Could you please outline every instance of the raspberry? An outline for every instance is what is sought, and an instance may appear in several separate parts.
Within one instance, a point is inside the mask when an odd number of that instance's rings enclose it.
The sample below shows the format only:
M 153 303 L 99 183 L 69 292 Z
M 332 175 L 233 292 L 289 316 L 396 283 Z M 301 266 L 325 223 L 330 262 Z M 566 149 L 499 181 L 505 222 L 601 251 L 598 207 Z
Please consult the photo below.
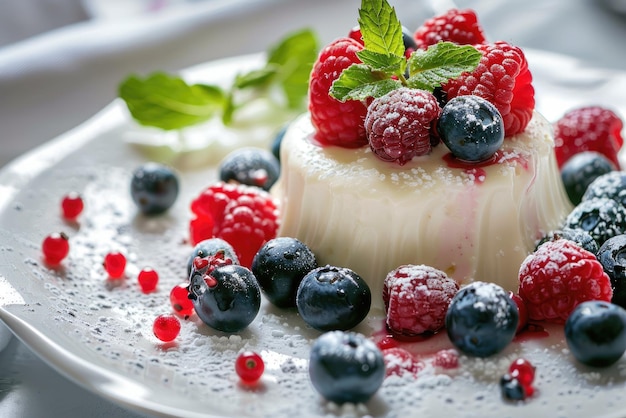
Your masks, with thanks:
M 415 356 L 405 349 L 398 347 L 394 347 L 381 350 L 385 364 L 386 376 L 396 375 L 397 376 L 401 376 L 406 373 L 410 373 L 415 376 L 418 372 L 424 368 L 424 363 L 418 360 Z
M 255 187 L 219 182 L 205 189 L 191 204 L 191 209 L 195 216 L 190 222 L 190 233 L 193 246 L 202 240 L 214 237 L 222 238 L 232 246 L 242 266 L 250 267 L 255 254 L 265 242 L 275 237 L 278 229 L 278 210 L 276 204 L 269 193 Z
M 532 117 L 535 104 L 532 82 L 532 76 L 528 68 L 528 64 L 522 50 L 505 42 L 498 42 L 491 44 L 474 45 L 483 55 L 476 69 L 471 73 L 464 73 L 459 77 L 446 83 L 443 87 L 448 100 L 458 96 L 474 94 L 483 98 L 493 103 L 502 115 L 505 131 L 505 136 L 512 136 L 523 132 Z
M 329 95 L 329 91 L 333 82 L 338 78 L 343 70 L 354 63 L 361 63 L 355 52 L 363 50 L 363 45 L 351 38 L 340 38 L 327 46 L 321 51 L 311 73 L 309 85 L 309 108 L 312 122 L 316 130 L 315 138 L 322 146 L 335 145 L 350 148 L 360 147 L 368 144 L 363 123 L 368 108 L 361 101 L 349 100 L 345 102 L 340 102 Z
M 394 90 L 381 97 L 374 100 L 369 107 L 365 121 L 365 127 L 370 147 L 379 158 L 385 161 L 394 161 L 401 165 L 403 165 L 414 157 L 428 154 L 431 150 L 431 131 L 435 129 L 436 123 L 441 113 L 441 109 L 434 95 L 423 90 L 402 87 Z
M 610 301 L 613 293 L 609 277 L 603 270 L 602 264 L 598 261 L 594 255 L 571 241 L 563 239 L 544 243 L 532 254 L 525 259 L 521 266 L 519 276 L 520 281 L 518 294 L 524 300 L 530 320 L 544 320 L 560 323 L 564 323 L 577 305 L 585 301 L 592 300 Z
M 433 361 L 433 365 L 441 368 L 450 370 L 455 369 L 459 366 L 459 362 L 458 355 L 457 351 L 453 349 L 443 349 L 436 352 Z
M 560 167 L 575 154 L 585 151 L 596 151 L 608 158 L 618 170 L 620 166 L 617 154 L 623 144 L 621 133 L 623 122 L 613 111 L 599 106 L 589 106 L 574 109 L 568 112 L 555 123 L 554 128 L 556 158 Z
M 415 40 L 419 48 L 424 49 L 441 41 L 447 41 L 462 45 L 469 44 L 481 44 L 485 42 L 485 36 L 481 27 L 473 10 L 466 10 L 450 9 L 447 13 L 433 17 L 425 21 L 417 30 L 414 34 Z
M 385 279 L 383 286 L 383 299 L 387 316 L 387 325 L 392 332 L 403 335 L 412 336 L 429 332 L 436 332 L 444 326 L 445 317 L 449 304 L 459 288 L 457 282 L 447 276 L 444 272 L 428 266 L 420 265 L 404 265 L 390 272 Z

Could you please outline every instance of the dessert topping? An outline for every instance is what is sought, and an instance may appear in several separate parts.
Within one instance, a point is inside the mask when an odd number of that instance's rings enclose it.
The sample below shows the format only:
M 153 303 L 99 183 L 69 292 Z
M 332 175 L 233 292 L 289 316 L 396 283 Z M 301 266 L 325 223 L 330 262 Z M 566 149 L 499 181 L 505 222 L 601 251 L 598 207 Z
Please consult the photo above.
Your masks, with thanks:
M 523 132 L 531 119 L 535 105 L 534 90 L 532 83 L 532 76 L 522 49 L 501 41 L 489 44 L 480 44 L 475 46 L 481 54 L 480 62 L 477 67 L 445 83 L 443 87 L 448 100 L 458 96 L 467 95 L 477 95 L 494 104 L 502 116 L 504 125 L 505 137 L 512 136 Z
M 561 323 L 565 322 L 576 306 L 584 301 L 593 300 L 599 300 L 610 301 L 613 293 L 609 278 L 603 270 L 602 266 L 595 256 L 570 240 L 564 239 L 543 243 L 536 251 L 525 259 L 520 268 L 519 279 L 519 295 L 525 302 L 530 320 L 542 320 Z
M 268 150 L 255 147 L 245 147 L 234 150 L 223 158 L 218 167 L 220 180 L 226 182 L 231 182 L 259 187 L 267 191 L 271 188 L 278 178 L 280 171 L 280 164 L 277 158 Z
M 621 204 L 612 199 L 606 198 L 592 198 L 594 199 L 585 200 L 576 206 L 565 219 L 564 226 L 573 229 L 581 229 L 588 232 L 597 243 L 599 247 L 608 239 L 614 236 L 626 233 L 626 208 Z
M 454 346 L 467 355 L 479 357 L 487 357 L 502 351 L 512 340 L 516 332 L 519 318 L 518 309 L 513 301 L 503 288 L 493 283 L 475 281 L 459 290 L 452 300 L 445 318 L 445 324 L 448 335 Z
M 119 279 L 123 277 L 125 273 L 126 263 L 127 262 L 126 257 L 124 254 L 118 251 L 114 251 L 106 254 L 104 258 L 103 265 L 105 270 L 108 274 L 110 279 Z
M 69 237 L 65 233 L 61 232 L 62 233 L 53 233 L 45 237 L 42 243 L 42 250 L 45 262 L 51 265 L 58 265 L 69 253 L 70 248 L 69 243 Z
M 142 292 L 147 293 L 153 292 L 156 288 L 159 280 L 159 275 L 154 269 L 150 268 L 143 268 L 138 274 L 137 280 Z
M 428 154 L 431 150 L 431 135 L 441 112 L 437 100 L 432 93 L 422 90 L 403 87 L 392 91 L 381 97 L 374 100 L 368 108 L 365 124 L 366 133 L 370 147 L 375 154 L 383 161 L 393 161 L 403 165 L 414 157 Z
M 570 201 L 575 205 L 579 204 L 588 187 L 596 178 L 615 170 L 613 163 L 602 154 L 595 151 L 582 151 L 569 158 L 560 168 L 561 178 Z
M 262 358 L 258 353 L 251 351 L 244 351 L 238 355 L 235 364 L 235 371 L 242 381 L 247 384 L 252 384 L 258 381 L 263 374 L 265 368 L 265 364 Z
M 82 198 L 77 192 L 71 192 L 63 196 L 61 203 L 62 214 L 65 219 L 72 221 L 76 219 L 82 212 L 84 208 L 84 203 Z
M 142 213 L 146 215 L 157 215 L 166 212 L 175 202 L 178 196 L 179 190 L 179 182 L 177 174 L 170 167 L 160 164 L 151 162 L 143 165 L 136 169 L 133 173 L 130 186 L 131 196 L 134 202 Z
M 424 49 L 441 41 L 447 41 L 462 45 L 472 45 L 481 44 L 486 42 L 486 37 L 474 11 L 469 9 L 464 10 L 450 9 L 448 12 L 428 19 L 415 31 L 414 38 L 417 44 L 418 48 Z
M 179 334 L 181 327 L 180 321 L 176 316 L 169 314 L 161 314 L 154 319 L 153 326 L 153 332 L 156 337 L 160 340 L 164 342 L 170 342 L 174 340 Z
M 443 272 L 432 267 L 421 265 L 403 265 L 392 271 L 386 276 L 383 286 L 383 301 L 385 306 L 387 327 L 394 333 L 408 336 L 412 336 L 429 332 L 433 333 L 438 331 L 444 327 L 445 317 L 450 302 L 459 289 L 458 283 Z

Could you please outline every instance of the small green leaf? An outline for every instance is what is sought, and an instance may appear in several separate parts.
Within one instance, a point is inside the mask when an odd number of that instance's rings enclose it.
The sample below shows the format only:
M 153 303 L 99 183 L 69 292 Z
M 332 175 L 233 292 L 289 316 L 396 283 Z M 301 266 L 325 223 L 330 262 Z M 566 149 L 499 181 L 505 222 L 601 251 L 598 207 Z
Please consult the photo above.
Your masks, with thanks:
M 317 57 L 319 49 L 319 43 L 315 34 L 311 29 L 304 29 L 291 34 L 283 39 L 282 41 L 268 52 L 268 68 L 276 70 L 276 81 L 281 87 L 287 100 L 288 108 L 295 109 L 303 106 L 307 96 L 309 77 L 314 63 Z
M 391 75 L 404 73 L 407 63 L 406 59 L 402 56 L 388 55 L 382 54 L 365 49 L 357 52 L 358 58 L 365 64 L 375 69 Z
M 208 120 L 218 110 L 223 106 L 224 95 L 219 88 L 202 85 L 189 85 L 179 77 L 173 76 L 160 72 L 156 72 L 143 79 L 135 75 L 131 75 L 120 84 L 118 94 L 125 101 L 132 116 L 139 124 L 156 127 L 166 130 L 179 129 Z
M 418 88 L 432 91 L 449 80 L 457 77 L 466 72 L 471 72 L 477 67 L 482 55 L 477 49 L 469 45 L 457 45 L 450 42 L 440 42 L 431 46 L 426 50 L 418 50 L 413 53 L 408 61 L 409 77 L 407 80 L 407 86 L 413 88 Z
M 370 51 L 386 55 L 403 56 L 405 51 L 402 34 L 402 27 L 396 15 L 395 10 L 386 0 L 362 0 L 361 7 L 359 10 L 359 25 L 364 42 L 365 48 Z
M 399 88 L 401 85 L 399 81 L 391 79 L 383 73 L 376 71 L 372 71 L 371 68 L 363 64 L 353 64 L 342 72 L 339 78 L 333 82 L 330 91 L 330 95 L 339 101 L 356 100 L 364 100 L 370 97 L 380 97 L 392 90 Z
M 266 66 L 265 68 L 254 70 L 244 74 L 238 74 L 235 79 L 234 83 L 234 87 L 238 89 L 244 89 L 254 87 L 261 87 L 266 86 L 270 83 L 277 72 L 276 68 L 270 66 Z

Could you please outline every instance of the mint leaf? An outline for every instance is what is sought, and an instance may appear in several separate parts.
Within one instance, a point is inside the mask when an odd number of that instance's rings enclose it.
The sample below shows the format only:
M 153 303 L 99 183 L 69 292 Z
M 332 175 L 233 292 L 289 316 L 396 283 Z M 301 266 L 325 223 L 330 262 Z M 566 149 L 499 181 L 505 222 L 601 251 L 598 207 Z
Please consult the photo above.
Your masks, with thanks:
M 383 54 L 364 49 L 356 53 L 359 59 L 365 64 L 375 69 L 386 73 L 392 75 L 404 72 L 407 62 L 404 56 L 388 55 Z
M 202 85 L 189 85 L 183 79 L 160 72 L 156 72 L 143 79 L 135 75 L 131 75 L 122 82 L 119 87 L 119 95 L 126 103 L 131 114 L 140 124 L 168 130 L 178 129 L 205 121 L 212 117 L 216 112 L 222 108 L 224 101 L 224 94 L 219 88 Z
M 369 51 L 387 55 L 403 56 L 405 51 L 402 34 L 402 27 L 396 15 L 395 10 L 386 0 L 362 0 L 358 21 L 364 42 L 365 48 Z
M 459 76 L 464 72 L 470 72 L 474 70 L 478 64 L 482 56 L 480 52 L 470 45 L 457 45 L 450 42 L 440 42 L 431 46 L 426 50 L 416 50 L 408 60 L 409 77 L 406 82 L 407 87 L 423 89 L 431 91 L 451 79 Z
M 303 106 L 307 97 L 308 85 L 309 77 L 314 63 L 317 58 L 319 47 L 319 43 L 315 34 L 311 29 L 306 29 L 293 33 L 285 38 L 268 52 L 268 68 L 276 71 L 276 81 L 281 88 L 287 100 L 287 106 L 291 109 L 295 109 Z
M 341 101 L 352 100 L 364 100 L 370 97 L 380 97 L 389 92 L 401 86 L 399 81 L 391 79 L 385 74 L 381 72 L 372 71 L 369 66 L 362 64 L 354 64 L 344 70 L 338 79 L 333 82 L 329 94 L 336 99 Z
M 277 72 L 277 69 L 269 66 L 266 66 L 265 68 L 254 70 L 244 74 L 238 74 L 234 81 L 234 88 L 240 89 L 255 88 L 253 87 L 265 86 L 269 84 L 275 76 Z

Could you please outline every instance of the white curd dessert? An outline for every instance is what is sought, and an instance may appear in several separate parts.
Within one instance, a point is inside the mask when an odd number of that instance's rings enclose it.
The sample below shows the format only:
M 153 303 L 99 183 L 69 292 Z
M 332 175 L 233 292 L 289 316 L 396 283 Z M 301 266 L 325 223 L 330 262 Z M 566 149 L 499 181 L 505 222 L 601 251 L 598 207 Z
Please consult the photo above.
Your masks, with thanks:
M 281 200 L 281 224 L 279 235 L 295 237 L 306 243 L 316 255 L 319 263 L 351 268 L 365 279 L 372 291 L 374 306 L 380 307 L 383 281 L 388 272 L 404 264 L 426 264 L 442 270 L 463 285 L 476 280 L 494 282 L 509 290 L 517 290 L 519 266 L 546 232 L 558 227 L 572 208 L 562 184 L 553 151 L 552 127 L 547 120 L 536 112 L 523 134 L 507 138 L 495 157 L 486 164 L 462 164 L 451 157 L 445 145 L 439 143 L 429 155 L 415 158 L 403 166 L 383 161 L 375 157 L 369 147 L 351 149 L 332 146 L 321 147 L 312 142 L 314 129 L 307 114 L 302 116 L 288 129 L 281 146 L 281 177 L 275 189 Z

